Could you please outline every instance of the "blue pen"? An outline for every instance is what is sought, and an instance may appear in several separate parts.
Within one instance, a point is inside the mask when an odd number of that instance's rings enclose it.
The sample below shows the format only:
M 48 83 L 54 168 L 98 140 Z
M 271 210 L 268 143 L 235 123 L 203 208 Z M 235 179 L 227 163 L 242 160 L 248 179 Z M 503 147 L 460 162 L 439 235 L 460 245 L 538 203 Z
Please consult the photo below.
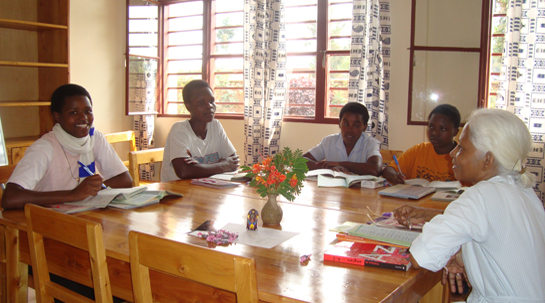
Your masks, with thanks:
M 77 161 L 80 166 L 91 176 L 95 174 L 86 166 L 86 165 L 79 161 Z M 104 189 L 108 188 L 102 183 L 101 185 L 103 189 Z
M 398 170 L 399 173 L 403 174 L 402 172 L 396 156 L 394 155 L 393 154 L 393 158 L 397 166 Z

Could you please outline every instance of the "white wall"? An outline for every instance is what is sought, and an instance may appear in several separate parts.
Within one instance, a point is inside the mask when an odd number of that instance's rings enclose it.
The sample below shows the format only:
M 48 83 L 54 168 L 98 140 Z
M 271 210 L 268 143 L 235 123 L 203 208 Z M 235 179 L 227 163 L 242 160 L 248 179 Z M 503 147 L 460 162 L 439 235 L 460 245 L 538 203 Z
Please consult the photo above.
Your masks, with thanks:
M 125 23 L 125 1 L 97 0 L 71 0 L 70 23 L 71 81 L 85 86 L 90 92 L 94 101 L 95 124 L 103 133 L 132 129 L 132 118 L 124 116 L 125 97 L 124 82 Z M 409 64 L 410 12 L 410 1 L 393 0 L 391 4 L 392 34 L 391 81 L 390 85 L 389 126 L 390 149 L 404 150 L 426 139 L 424 126 L 406 126 Z M 307 150 L 318 143 L 323 136 L 340 131 L 337 125 L 298 123 L 283 123 L 281 145 Z M 243 120 L 220 120 L 237 151 L 242 155 L 244 140 Z M 156 123 L 156 146 L 163 146 L 172 124 L 182 119 L 176 118 L 157 118 Z
M 84 86 L 90 93 L 93 100 L 93 108 L 95 115 L 95 127 L 103 133 L 108 133 L 132 129 L 132 118 L 125 116 L 125 69 L 124 65 L 125 44 L 126 36 L 125 1 L 99 0 L 71 0 L 70 5 L 70 81 Z

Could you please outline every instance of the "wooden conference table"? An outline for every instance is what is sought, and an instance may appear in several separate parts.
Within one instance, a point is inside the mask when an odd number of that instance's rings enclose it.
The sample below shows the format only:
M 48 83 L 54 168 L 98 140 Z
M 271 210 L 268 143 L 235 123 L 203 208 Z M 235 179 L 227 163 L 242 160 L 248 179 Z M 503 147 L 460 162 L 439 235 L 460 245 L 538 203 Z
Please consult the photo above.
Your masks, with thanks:
M 228 246 L 217 246 L 217 250 L 252 258 L 256 260 L 259 300 L 265 302 L 381 302 L 448 302 L 448 290 L 440 284 L 440 274 L 421 269 L 417 270 L 413 268 L 406 272 L 323 261 L 323 252 L 335 238 L 335 233 L 328 230 L 346 221 L 365 222 L 370 209 L 376 213 L 386 212 L 406 203 L 419 204 L 444 209 L 448 203 L 431 201 L 427 197 L 415 202 L 379 196 L 377 190 L 353 188 L 317 188 L 316 182 L 306 182 L 302 194 L 292 203 L 279 199 L 284 212 L 280 229 L 300 233 L 294 237 L 270 249 L 237 244 Z M 189 236 L 187 232 L 207 220 L 214 220 L 216 229 L 228 223 L 245 224 L 248 211 L 253 208 L 260 211 L 265 201 L 256 194 L 255 189 L 244 185 L 227 189 L 214 189 L 192 185 L 187 181 L 151 184 L 153 189 L 166 189 L 182 193 L 183 197 L 166 197 L 161 203 L 133 210 L 122 210 L 109 208 L 74 214 L 102 224 L 113 295 L 129 301 L 133 301 L 130 275 L 128 234 L 131 229 L 197 245 L 208 246 L 204 240 Z M 28 281 L 27 266 L 30 262 L 24 212 L 20 210 L 5 210 L 0 213 L 0 228 L 1 258 L 6 260 L 6 279 L 2 288 L 4 297 L 7 293 L 8 302 L 25 302 Z M 163 302 L 181 301 L 181 298 L 203 302 L 235 302 L 234 295 L 158 273 L 152 273 L 154 299 Z M 50 271 L 86 285 L 91 285 L 88 258 L 85 253 L 53 241 L 46 241 L 46 251 L 52 256 L 49 260 Z M 301 255 L 312 253 L 311 261 L 306 265 L 298 263 Z

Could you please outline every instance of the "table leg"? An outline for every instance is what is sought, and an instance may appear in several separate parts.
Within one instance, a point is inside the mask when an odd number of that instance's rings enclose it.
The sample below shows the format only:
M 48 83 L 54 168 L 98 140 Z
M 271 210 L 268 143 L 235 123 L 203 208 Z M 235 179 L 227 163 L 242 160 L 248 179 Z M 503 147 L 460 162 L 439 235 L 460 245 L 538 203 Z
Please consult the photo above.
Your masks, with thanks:
M 439 282 L 423 297 L 422 297 L 419 303 L 434 303 L 439 302 L 448 303 L 450 300 L 450 294 L 448 285 L 443 285 Z
M 28 265 L 20 261 L 19 240 L 19 230 L 11 227 L 5 227 L 5 233 L 6 266 L 7 295 L 9 303 L 23 302 L 27 302 L 28 284 Z

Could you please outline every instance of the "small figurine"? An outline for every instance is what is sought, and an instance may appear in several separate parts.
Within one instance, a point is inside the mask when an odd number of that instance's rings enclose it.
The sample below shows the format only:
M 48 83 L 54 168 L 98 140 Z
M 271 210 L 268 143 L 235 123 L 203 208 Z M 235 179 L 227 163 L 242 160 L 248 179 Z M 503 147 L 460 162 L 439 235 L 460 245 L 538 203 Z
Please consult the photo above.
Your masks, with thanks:
M 247 230 L 257 230 L 258 228 L 258 222 L 259 216 L 258 212 L 254 209 L 251 209 L 248 214 L 247 217 Z

